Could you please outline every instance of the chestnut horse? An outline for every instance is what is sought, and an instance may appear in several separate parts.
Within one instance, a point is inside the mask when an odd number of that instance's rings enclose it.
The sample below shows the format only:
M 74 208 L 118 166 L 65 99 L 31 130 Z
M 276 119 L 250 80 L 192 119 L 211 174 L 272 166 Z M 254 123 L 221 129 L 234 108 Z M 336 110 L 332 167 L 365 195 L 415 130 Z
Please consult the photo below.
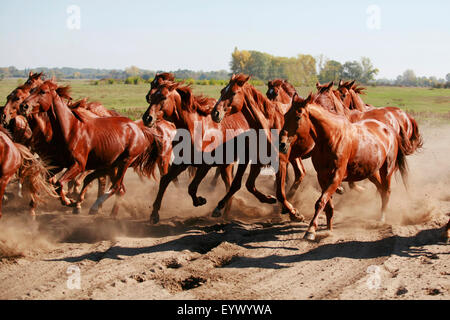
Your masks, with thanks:
M 212 119 L 219 123 L 231 116 L 236 115 L 240 115 L 245 118 L 251 128 L 257 130 L 264 130 L 266 133 L 265 138 L 270 147 L 272 144 L 272 137 L 269 133 L 271 129 L 281 129 L 284 121 L 283 117 L 285 110 L 278 102 L 274 102 L 268 99 L 248 82 L 250 77 L 242 74 L 238 74 L 232 76 L 227 86 L 221 91 L 221 95 L 212 112 Z M 258 198 L 261 202 L 273 204 L 276 203 L 276 197 L 264 195 L 255 188 L 255 181 L 264 165 L 257 162 L 250 165 L 250 172 L 246 184 L 247 189 Z M 223 207 L 224 202 L 240 189 L 242 178 L 248 164 L 249 163 L 245 161 L 240 163 L 235 177 L 229 192 L 225 196 L 218 204 L 213 213 L 219 212 Z M 297 221 L 302 221 L 303 218 L 293 207 L 286 211 L 289 212 L 291 219 Z M 300 159 L 291 157 L 284 159 L 284 168 L 289 160 L 295 168 L 299 168 L 298 164 Z M 275 98 L 275 92 L 269 88 L 268 93 L 270 97 Z M 296 174 L 297 178 L 294 187 L 296 189 L 301 176 Z M 299 171 L 304 170 L 301 165 Z M 286 212 L 283 207 L 283 213 Z
M 293 99 L 292 106 L 286 115 L 286 120 L 283 128 L 281 140 L 284 148 L 279 147 L 281 152 L 286 152 L 290 145 L 303 137 L 305 131 L 312 136 L 316 144 L 312 152 L 312 160 L 322 190 L 322 194 L 316 203 L 314 216 L 305 235 L 305 239 L 314 240 L 318 225 L 317 220 L 320 213 L 325 211 L 327 219 L 327 229 L 332 230 L 333 207 L 332 196 L 342 181 L 359 181 L 367 178 L 374 183 L 382 198 L 381 215 L 381 220 L 384 221 L 385 210 L 389 199 L 391 178 L 396 170 L 400 170 L 402 176 L 406 176 L 407 172 L 406 154 L 403 148 L 404 133 L 402 129 L 399 135 L 390 127 L 377 120 L 367 119 L 353 123 L 349 121 L 347 117 L 327 111 L 315 101 L 319 96 L 310 94 L 305 101 L 296 95 Z
M 34 156 L 32 152 L 22 145 L 14 142 L 8 131 L 0 126 L 0 218 L 2 214 L 2 204 L 5 188 L 15 174 L 18 174 L 20 181 L 29 191 L 31 195 L 30 210 L 31 217 L 35 220 L 35 202 L 42 201 L 41 195 L 45 193 L 52 196 L 57 196 L 51 185 L 47 182 L 48 178 L 48 172 L 42 162 Z
M 42 77 L 42 73 L 34 73 L 30 71 L 29 77 L 25 83 L 14 90 L 7 96 L 7 101 L 3 109 L 0 117 L 3 125 L 7 129 L 11 120 L 17 115 L 20 105 L 26 97 L 28 97 L 31 91 L 43 83 Z
M 91 208 L 90 213 L 94 214 L 98 212 L 99 206 L 111 196 L 116 193 L 120 196 L 124 195 L 123 179 L 127 169 L 148 147 L 149 143 L 139 126 L 130 119 L 123 117 L 113 117 L 95 118 L 84 121 L 76 117 L 64 101 L 68 96 L 69 87 L 58 87 L 53 81 L 46 81 L 20 105 L 20 109 L 28 118 L 33 114 L 44 112 L 49 117 L 54 136 L 58 136 L 60 143 L 58 147 L 61 153 L 67 154 L 67 170 L 56 182 L 57 190 L 63 205 L 78 206 L 83 200 L 86 188 L 93 179 L 102 176 L 107 175 L 111 178 L 112 186 L 109 190 L 97 200 Z M 73 203 L 66 198 L 63 188 L 66 183 L 85 170 L 95 170 L 86 177 L 77 203 Z M 113 214 L 117 213 L 114 207 Z
M 348 83 L 340 83 L 338 90 L 341 99 L 347 109 L 352 110 L 348 118 L 353 122 L 371 118 L 376 119 L 390 126 L 399 134 L 401 128 L 405 134 L 406 138 L 404 148 L 407 152 L 407 156 L 411 154 L 422 147 L 423 142 L 419 130 L 418 125 L 414 118 L 402 109 L 395 107 L 388 107 L 376 108 L 369 106 L 364 103 L 359 95 L 363 93 L 364 88 L 358 87 L 352 82 Z
M 243 132 L 249 128 L 243 117 L 235 117 L 221 125 L 218 124 L 212 120 L 210 113 L 215 101 L 214 99 L 201 96 L 195 96 L 192 92 L 191 88 L 180 83 L 176 83 L 169 81 L 163 81 L 158 86 L 150 95 L 149 99 L 151 104 L 142 117 L 145 125 L 151 127 L 163 119 L 173 122 L 178 129 L 185 129 L 189 131 L 191 139 L 191 155 L 193 156 L 195 152 L 212 152 L 212 146 L 216 147 L 226 141 L 211 141 L 210 138 L 204 139 L 205 135 L 212 132 L 220 132 L 223 138 L 234 139 L 235 136 L 227 136 L 226 129 L 241 129 Z M 196 196 L 199 183 L 206 175 L 211 167 L 217 164 L 196 163 L 192 160 L 190 163 L 174 164 L 170 166 L 168 174 L 161 178 L 159 187 L 158 194 L 153 204 L 153 210 L 149 220 L 153 223 L 159 222 L 159 212 L 164 193 L 171 181 L 190 166 L 197 167 L 196 175 L 189 185 L 188 192 L 192 198 L 194 206 L 200 206 L 206 204 L 206 198 Z M 223 160 L 224 165 L 218 165 L 221 171 L 221 175 L 227 190 L 230 188 L 233 174 L 233 164 L 228 164 Z M 196 123 L 201 125 L 201 137 L 203 140 L 200 146 L 194 144 L 195 130 Z M 224 205 L 226 214 L 228 213 L 231 203 L 231 198 Z M 197 147 L 201 147 L 199 151 Z
M 32 91 L 43 83 L 42 77 L 42 73 L 36 74 L 30 72 L 28 80 L 21 86 L 15 89 L 7 98 L 7 102 L 2 113 L 3 125 L 10 130 L 13 134 L 14 141 L 24 144 L 36 152 L 42 157 L 49 161 L 52 167 L 50 171 L 51 181 L 55 179 L 52 177 L 64 168 L 64 159 L 62 159 L 60 151 L 52 138 L 53 136 L 49 119 L 46 115 L 38 114 L 33 115 L 33 119 L 30 119 L 30 123 L 22 116 L 17 115 L 21 103 L 29 96 Z M 117 112 L 108 110 L 98 102 L 88 102 L 84 99 L 74 103 L 70 102 L 70 107 L 78 117 L 87 118 L 118 115 Z M 69 190 L 73 189 L 73 193 L 76 194 L 76 188 L 81 184 L 80 180 L 86 176 L 86 173 L 81 173 L 77 179 L 73 179 L 69 184 Z M 105 193 L 106 181 L 104 177 L 99 177 L 98 182 L 98 197 Z M 67 100 L 72 100 L 69 96 Z

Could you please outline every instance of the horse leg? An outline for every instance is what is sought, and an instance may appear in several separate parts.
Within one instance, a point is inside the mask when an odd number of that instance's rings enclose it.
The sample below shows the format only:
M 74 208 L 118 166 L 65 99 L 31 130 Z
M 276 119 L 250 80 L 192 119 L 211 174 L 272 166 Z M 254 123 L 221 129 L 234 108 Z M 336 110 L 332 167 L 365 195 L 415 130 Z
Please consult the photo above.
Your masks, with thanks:
M 238 167 L 236 175 L 233 180 L 230 189 L 227 193 L 222 200 L 220 200 L 217 206 L 214 210 L 212 214 L 213 217 L 220 217 L 221 215 L 221 211 L 225 206 L 228 200 L 241 188 L 242 180 L 243 176 L 248 165 L 248 163 L 243 163 L 245 164 L 239 164 Z
M 332 231 L 333 227 L 332 226 L 332 222 L 334 213 L 334 209 L 333 200 L 334 199 L 330 198 L 326 205 L 324 210 L 326 215 L 327 221 L 327 230 L 328 230 Z
M 195 207 L 201 206 L 207 203 L 206 199 L 202 197 L 198 197 L 197 194 L 198 188 L 201 182 L 210 170 L 211 166 L 207 165 L 202 165 L 201 167 L 197 168 L 195 175 L 188 188 L 188 192 L 192 199 L 193 203 Z
M 84 179 L 82 188 L 78 196 L 78 199 L 76 205 L 73 210 L 73 214 L 77 214 L 81 213 L 81 205 L 82 203 L 85 199 L 86 192 L 89 185 L 94 179 L 98 178 L 100 182 L 100 180 L 102 176 L 105 181 L 105 176 L 104 178 L 105 172 L 102 170 L 97 170 L 99 171 L 94 171 L 88 174 Z M 100 195 L 98 195 L 98 199 L 102 194 L 103 196 L 103 193 Z
M 381 209 L 380 222 L 384 223 L 385 221 L 385 211 L 390 195 L 391 191 L 390 190 L 390 176 L 389 178 L 385 175 L 380 172 L 376 172 L 373 176 L 369 177 L 369 180 L 373 183 L 374 183 L 381 197 L 382 203 Z
M 12 177 L 12 175 L 10 176 L 4 176 L 1 178 L 0 179 L 0 219 L 2 216 L 2 206 L 3 198 L 5 191 L 6 187 L 8 183 Z
M 217 184 L 218 179 L 221 174 L 221 168 L 219 167 L 217 167 L 215 173 L 215 174 L 212 180 L 211 181 L 210 185 L 211 187 L 215 187 Z
M 125 186 L 122 184 L 119 190 L 116 194 L 116 197 L 114 205 L 111 212 L 110 217 L 114 218 L 115 219 L 117 217 L 121 203 L 122 203 L 123 197 L 126 192 Z
M 444 231 L 443 238 L 445 242 L 449 242 L 450 240 L 450 218 L 449 221 L 447 225 L 445 230 Z
M 220 173 L 225 185 L 226 191 L 228 193 L 231 187 L 231 186 L 233 179 L 234 163 L 232 163 L 227 165 L 223 166 L 220 167 Z M 228 219 L 231 208 L 232 201 L 232 197 L 230 198 L 229 198 L 225 205 L 224 210 L 224 219 Z
M 295 180 L 290 189 L 287 195 L 287 198 L 290 199 L 294 196 L 297 190 L 300 185 L 306 174 L 301 158 L 297 158 L 295 159 L 290 161 L 294 169 L 295 176 Z
M 173 164 L 169 169 L 168 173 L 162 177 L 161 177 L 157 196 L 153 204 L 153 210 L 150 216 L 150 223 L 155 224 L 159 222 L 159 212 L 161 205 L 162 200 L 164 193 L 171 181 L 181 173 L 187 169 L 187 165 L 183 164 Z
M 259 201 L 263 203 L 274 204 L 277 202 L 276 198 L 272 196 L 268 196 L 262 193 L 258 190 L 256 189 L 255 182 L 261 171 L 262 166 L 257 164 L 252 164 L 250 167 L 250 172 L 246 182 L 246 186 L 247 190 L 255 196 Z
M 300 222 L 304 220 L 304 216 L 298 213 L 298 212 L 287 199 L 285 192 L 286 179 L 287 163 L 287 159 L 280 154 L 279 169 L 276 176 L 277 188 L 276 194 L 278 200 L 282 205 L 282 214 L 289 213 L 290 219 L 294 221 Z
M 311 241 L 315 240 L 316 232 L 318 226 L 318 222 L 317 222 L 319 214 L 324 210 L 333 195 L 341 183 L 343 178 L 343 170 L 337 169 L 332 176 L 331 182 L 327 182 L 331 180 L 327 177 L 319 177 L 319 182 L 321 186 L 322 190 L 322 195 L 317 201 L 315 205 L 315 213 L 313 218 L 311 221 L 308 229 L 304 236 L 304 238 Z M 329 224 L 330 222 L 329 228 L 332 228 L 331 224 L 331 220 L 332 214 L 328 214 L 330 215 Z M 331 212 L 332 205 L 330 205 L 328 211 Z M 341 167 L 345 169 L 345 165 Z
M 79 164 L 75 163 L 74 165 L 67 170 L 57 182 L 56 185 L 57 189 L 57 193 L 59 193 L 61 200 L 62 205 L 68 206 L 72 204 L 70 200 L 66 198 L 66 194 L 63 189 L 64 185 L 64 184 L 73 179 L 82 171 Z
M 104 195 L 106 190 L 107 178 L 106 174 L 97 178 L 98 182 L 97 198 L 99 198 L 103 195 Z M 102 208 L 102 205 L 99 205 L 98 212 L 100 212 Z

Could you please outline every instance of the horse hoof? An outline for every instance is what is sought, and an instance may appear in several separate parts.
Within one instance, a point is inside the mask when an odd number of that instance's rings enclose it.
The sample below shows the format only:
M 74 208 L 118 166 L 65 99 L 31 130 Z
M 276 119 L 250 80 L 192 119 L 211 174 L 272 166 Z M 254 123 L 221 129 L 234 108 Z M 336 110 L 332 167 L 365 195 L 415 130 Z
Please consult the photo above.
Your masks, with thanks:
M 151 224 L 157 224 L 159 221 L 159 215 L 155 214 L 153 214 L 151 215 L 149 220 Z
M 77 215 L 81 213 L 81 208 L 77 207 L 74 207 L 72 211 L 73 214 Z
M 276 197 L 272 196 L 268 196 L 266 202 L 269 204 L 276 204 L 277 202 L 277 201 Z
M 212 218 L 213 217 L 217 218 L 221 216 L 221 211 L 220 209 L 216 207 L 213 212 L 212 214 Z
M 197 198 L 193 203 L 194 206 L 196 207 L 205 205 L 207 202 L 207 200 L 205 198 L 201 197 L 197 197 Z
M 290 213 L 289 209 L 288 209 L 284 207 L 283 207 L 281 211 L 281 214 L 289 214 Z
M 91 208 L 89 211 L 89 215 L 97 215 L 99 211 Z
M 299 213 L 298 210 L 295 209 L 293 213 L 289 212 L 290 217 L 291 221 L 296 222 L 303 222 L 305 218 L 304 217 L 304 216 Z
M 306 232 L 304 236 L 305 241 L 306 240 L 313 241 L 316 239 L 316 236 L 314 232 Z
M 336 193 L 341 195 L 345 193 L 345 191 L 343 187 L 341 186 L 340 186 L 336 189 Z

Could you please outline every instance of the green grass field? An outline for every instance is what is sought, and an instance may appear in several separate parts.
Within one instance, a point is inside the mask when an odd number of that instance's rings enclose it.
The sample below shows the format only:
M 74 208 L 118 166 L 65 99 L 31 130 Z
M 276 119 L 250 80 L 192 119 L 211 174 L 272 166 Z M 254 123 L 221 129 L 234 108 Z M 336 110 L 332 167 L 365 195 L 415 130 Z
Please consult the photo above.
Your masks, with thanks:
M 450 89 L 444 89 L 418 88 L 396 87 L 367 87 L 367 94 L 362 98 L 365 102 L 378 107 L 387 106 L 396 106 L 411 112 L 416 115 L 430 118 L 440 118 L 450 122 Z M 104 104 L 108 108 L 113 109 L 134 119 L 140 117 L 147 106 L 145 98 L 149 88 L 149 84 L 131 85 L 120 84 L 106 85 L 93 85 L 87 80 L 73 80 L 69 81 L 60 81 L 61 85 L 71 85 L 72 89 L 72 96 L 75 100 L 87 97 L 92 101 L 98 101 Z M 0 105 L 4 105 L 7 96 L 19 83 L 23 83 L 24 79 L 20 80 L 16 79 L 5 79 L 0 82 Z M 202 94 L 216 98 L 218 98 L 222 86 L 193 86 L 195 94 Z M 296 89 L 301 96 L 306 96 L 311 90 L 315 91 L 315 88 L 300 87 Z M 260 86 L 256 88 L 265 94 L 267 86 Z

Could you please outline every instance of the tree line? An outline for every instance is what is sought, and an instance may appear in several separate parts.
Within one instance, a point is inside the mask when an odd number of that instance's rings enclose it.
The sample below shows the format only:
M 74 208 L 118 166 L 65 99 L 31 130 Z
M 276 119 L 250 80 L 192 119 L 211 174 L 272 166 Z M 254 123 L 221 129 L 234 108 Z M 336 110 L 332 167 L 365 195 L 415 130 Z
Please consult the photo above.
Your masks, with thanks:
M 415 86 L 445 88 L 450 88 L 450 72 L 444 80 L 433 77 L 417 77 L 413 70 L 407 70 L 395 79 L 374 79 L 379 72 L 368 57 L 361 57 L 360 60 L 347 61 L 343 63 L 335 60 L 328 59 L 322 55 L 316 57 L 306 54 L 299 54 L 295 57 L 279 57 L 263 52 L 252 50 L 240 50 L 236 47 L 231 55 L 230 67 L 231 73 L 227 70 L 211 71 L 195 71 L 184 69 L 172 71 L 177 79 L 184 80 L 188 83 L 203 85 L 221 85 L 227 81 L 232 73 L 243 73 L 252 75 L 253 82 L 259 84 L 275 78 L 281 78 L 286 79 L 296 86 L 313 86 L 317 81 L 324 82 L 344 80 L 355 80 L 361 84 L 393 86 Z M 31 69 L 35 72 L 44 72 L 48 78 L 54 77 L 58 79 L 93 79 L 93 84 L 111 84 L 116 83 L 137 84 L 151 81 L 158 71 L 141 69 L 135 66 L 131 66 L 123 70 L 117 69 L 73 68 L 66 67 L 60 68 L 49 68 L 41 67 Z M 30 69 L 19 70 L 13 66 L 0 68 L 0 80 L 4 78 L 26 78 Z

